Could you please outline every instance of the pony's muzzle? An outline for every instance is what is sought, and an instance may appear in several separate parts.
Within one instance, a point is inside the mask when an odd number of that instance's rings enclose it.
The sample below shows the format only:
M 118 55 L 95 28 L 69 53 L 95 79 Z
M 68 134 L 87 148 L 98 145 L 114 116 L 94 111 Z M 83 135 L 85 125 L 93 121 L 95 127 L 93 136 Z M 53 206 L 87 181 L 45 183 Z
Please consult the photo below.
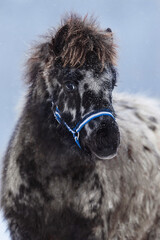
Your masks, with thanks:
M 108 116 L 109 117 L 105 117 L 105 120 L 101 121 L 100 122 L 96 128 L 91 134 L 90 136 L 89 147 L 91 151 L 94 155 L 100 159 L 108 159 L 112 158 L 116 155 L 118 146 L 119 146 L 120 140 L 120 135 L 118 126 L 116 122 L 112 118 Z

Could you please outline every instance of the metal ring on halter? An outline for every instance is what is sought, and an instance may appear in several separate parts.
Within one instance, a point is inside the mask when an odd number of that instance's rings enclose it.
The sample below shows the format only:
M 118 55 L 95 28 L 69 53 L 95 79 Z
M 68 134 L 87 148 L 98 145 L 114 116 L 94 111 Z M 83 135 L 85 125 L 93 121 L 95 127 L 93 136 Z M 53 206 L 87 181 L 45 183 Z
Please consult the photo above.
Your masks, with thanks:
M 79 139 L 79 132 L 75 132 L 74 136 L 78 139 Z

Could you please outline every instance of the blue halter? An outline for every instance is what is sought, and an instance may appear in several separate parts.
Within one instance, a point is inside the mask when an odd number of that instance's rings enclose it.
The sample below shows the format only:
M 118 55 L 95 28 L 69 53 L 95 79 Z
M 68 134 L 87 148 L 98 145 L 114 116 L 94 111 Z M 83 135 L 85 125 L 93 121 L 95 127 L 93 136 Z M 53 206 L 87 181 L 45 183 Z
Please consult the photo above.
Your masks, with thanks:
M 115 122 L 115 118 L 110 111 L 106 109 L 94 112 L 92 112 L 86 115 L 82 120 L 77 123 L 76 127 L 73 128 L 73 129 L 69 127 L 69 126 L 62 118 L 59 110 L 57 106 L 55 111 L 53 111 L 53 113 L 55 118 L 58 122 L 60 124 L 64 124 L 70 133 L 71 132 L 73 135 L 73 137 L 76 143 L 81 150 L 81 146 L 79 140 L 79 134 L 81 130 L 85 125 L 86 124 L 92 120 L 101 116 L 108 116 L 112 117 Z M 52 106 L 54 105 L 52 101 Z

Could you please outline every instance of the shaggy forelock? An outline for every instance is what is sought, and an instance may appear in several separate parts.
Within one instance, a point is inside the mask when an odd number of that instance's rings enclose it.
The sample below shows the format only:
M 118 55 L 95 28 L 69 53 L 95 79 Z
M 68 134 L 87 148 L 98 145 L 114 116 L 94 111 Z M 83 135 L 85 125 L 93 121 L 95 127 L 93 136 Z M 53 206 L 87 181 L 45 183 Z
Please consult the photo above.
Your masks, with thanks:
M 108 62 L 115 64 L 116 56 L 116 46 L 113 42 L 113 36 L 112 32 L 107 32 L 100 29 L 93 18 L 86 18 L 88 17 L 82 18 L 75 15 L 71 15 L 63 20 L 61 27 L 58 30 L 55 36 L 54 41 L 54 45 L 55 43 L 54 49 L 57 55 L 56 57 L 61 57 L 64 68 L 67 64 L 72 67 L 78 67 L 83 66 L 90 56 L 91 53 L 95 54 L 102 65 L 102 70 L 105 63 Z

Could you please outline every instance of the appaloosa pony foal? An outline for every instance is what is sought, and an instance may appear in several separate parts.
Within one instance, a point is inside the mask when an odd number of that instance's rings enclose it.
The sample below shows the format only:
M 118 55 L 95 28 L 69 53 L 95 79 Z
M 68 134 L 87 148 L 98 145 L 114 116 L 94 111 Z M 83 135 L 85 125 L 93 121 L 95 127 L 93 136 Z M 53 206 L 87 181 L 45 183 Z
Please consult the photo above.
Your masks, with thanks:
M 7 220 L 12 240 L 152 240 L 160 240 L 160 234 L 160 149 L 160 112 L 156 104 L 147 99 L 119 94 L 115 95 L 112 104 L 112 91 L 116 83 L 115 59 L 116 55 L 112 32 L 108 29 L 104 31 L 98 28 L 95 22 L 73 15 L 66 19 L 56 33 L 52 33 L 43 44 L 38 45 L 34 50 L 27 64 L 27 72 L 26 76 L 28 87 L 25 105 L 10 142 L 4 160 L 2 192 L 2 209 Z

